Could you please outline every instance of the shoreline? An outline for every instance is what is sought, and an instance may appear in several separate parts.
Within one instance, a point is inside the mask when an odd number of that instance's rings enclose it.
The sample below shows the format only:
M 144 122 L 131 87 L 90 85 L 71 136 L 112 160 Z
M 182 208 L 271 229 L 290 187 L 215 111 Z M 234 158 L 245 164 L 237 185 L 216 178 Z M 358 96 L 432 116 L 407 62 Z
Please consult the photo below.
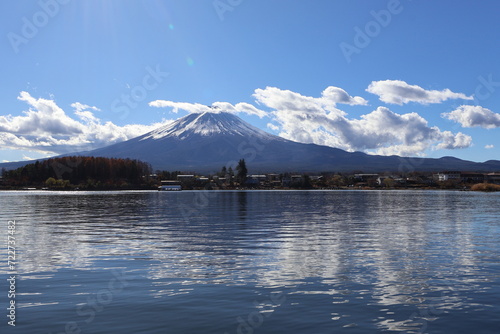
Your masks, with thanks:
M 259 192 L 274 191 L 406 191 L 442 191 L 465 192 L 478 192 L 489 193 L 500 192 L 500 190 L 472 190 L 470 187 L 459 189 L 431 188 L 427 187 L 399 188 L 388 188 L 366 187 L 347 187 L 343 188 L 312 188 L 308 189 L 294 188 L 243 188 L 221 189 L 184 189 L 180 191 L 169 191 L 154 189 L 139 189 L 135 188 L 127 189 L 53 189 L 31 188 L 5 189 L 0 189 L 0 192 L 44 192 L 48 193 L 61 192 L 75 192 L 73 193 L 84 192 L 153 192 L 168 193 L 191 192 L 242 192 L 261 191 Z

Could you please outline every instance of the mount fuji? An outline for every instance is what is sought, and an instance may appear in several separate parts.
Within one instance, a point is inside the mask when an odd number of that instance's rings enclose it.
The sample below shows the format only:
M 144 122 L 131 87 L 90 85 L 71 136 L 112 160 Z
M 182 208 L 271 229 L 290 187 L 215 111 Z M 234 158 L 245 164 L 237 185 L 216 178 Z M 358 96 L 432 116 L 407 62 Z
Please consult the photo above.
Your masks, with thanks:
M 385 171 L 409 171 L 416 170 L 437 171 L 449 169 L 456 170 L 474 170 L 481 171 L 500 170 L 500 161 L 489 161 L 485 163 L 479 163 L 448 157 L 437 159 L 415 158 L 404 158 L 397 156 L 378 156 L 357 152 L 349 152 L 332 147 L 294 142 L 268 133 L 245 122 L 234 114 L 223 112 L 207 112 L 203 113 L 192 113 L 162 127 L 138 137 L 119 143 L 84 153 L 79 153 L 82 155 L 138 159 L 150 163 L 154 169 L 205 172 L 215 172 L 220 170 L 222 166 L 235 166 L 238 160 L 244 158 L 251 172 L 277 172 L 294 171 L 298 172 L 349 171 L 357 170 L 378 172 Z
M 270 134 L 247 123 L 235 115 L 227 112 L 206 112 L 189 114 L 167 125 L 135 138 L 91 151 L 75 153 L 71 155 L 137 159 L 151 164 L 154 170 L 162 170 L 207 173 L 220 171 L 223 166 L 235 168 L 238 160 L 244 158 L 251 173 L 278 172 L 320 172 L 324 171 L 339 172 L 350 172 L 354 171 L 375 172 L 391 171 L 395 172 L 455 170 L 460 171 L 500 171 L 500 161 L 491 160 L 483 163 L 461 160 L 450 156 L 437 159 L 423 158 L 405 158 L 397 156 L 379 156 L 356 152 L 349 152 L 336 148 L 325 146 L 295 142 Z M 0 164 L 0 167 L 16 168 L 32 162 L 26 161 L 16 163 Z

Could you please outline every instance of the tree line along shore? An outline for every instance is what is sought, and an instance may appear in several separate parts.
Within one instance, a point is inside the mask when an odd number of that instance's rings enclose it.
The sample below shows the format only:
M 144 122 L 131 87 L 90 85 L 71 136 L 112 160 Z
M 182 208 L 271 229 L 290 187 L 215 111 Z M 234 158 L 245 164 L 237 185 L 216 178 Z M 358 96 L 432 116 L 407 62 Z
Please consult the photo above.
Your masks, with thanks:
M 41 160 L 13 170 L 2 170 L 0 180 L 0 190 L 36 189 L 53 190 L 121 190 L 158 189 L 164 180 L 178 184 L 184 190 L 220 190 L 243 189 L 448 189 L 482 191 L 500 191 L 500 173 L 488 173 L 445 171 L 440 172 L 378 173 L 363 173 L 363 171 L 354 171 L 349 173 L 324 172 L 315 174 L 307 173 L 283 173 L 249 174 L 245 160 L 241 159 L 235 168 L 222 166 L 219 172 L 206 175 L 200 175 L 194 172 L 168 171 L 153 171 L 150 164 L 138 160 L 95 157 L 71 156 Z

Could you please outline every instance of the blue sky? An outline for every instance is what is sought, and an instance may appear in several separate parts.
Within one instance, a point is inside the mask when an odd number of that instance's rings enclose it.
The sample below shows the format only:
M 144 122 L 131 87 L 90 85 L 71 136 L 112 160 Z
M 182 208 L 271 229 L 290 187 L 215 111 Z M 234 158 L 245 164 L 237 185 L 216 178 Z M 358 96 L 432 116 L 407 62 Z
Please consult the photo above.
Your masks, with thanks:
M 191 112 L 204 111 L 203 105 L 215 105 L 236 113 L 251 124 L 289 139 L 339 147 L 350 151 L 432 157 L 451 156 L 477 161 L 500 159 L 500 38 L 499 3 L 494 1 L 340 1 L 188 0 L 176 1 L 86 0 L 17 1 L 0 2 L 0 46 L 2 57 L 0 131 L 0 161 L 14 161 L 94 148 L 134 137 Z

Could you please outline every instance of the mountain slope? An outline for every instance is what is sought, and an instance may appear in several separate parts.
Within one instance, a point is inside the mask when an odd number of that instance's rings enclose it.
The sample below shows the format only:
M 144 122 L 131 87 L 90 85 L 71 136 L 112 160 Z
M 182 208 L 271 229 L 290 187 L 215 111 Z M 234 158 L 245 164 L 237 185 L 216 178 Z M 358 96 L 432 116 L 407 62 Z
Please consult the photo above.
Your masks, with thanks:
M 223 112 L 217 113 L 206 112 L 197 114 L 190 114 L 162 127 L 133 139 L 91 151 L 77 153 L 69 155 L 95 156 L 138 159 L 150 163 L 154 169 L 167 170 L 194 171 L 202 173 L 217 172 L 224 166 L 235 167 L 238 160 L 244 158 L 251 173 L 266 172 L 284 172 L 288 171 L 305 172 L 318 172 L 325 171 L 348 172 L 355 171 L 374 172 L 393 171 L 397 172 L 457 170 L 462 171 L 500 171 L 500 161 L 491 160 L 484 163 L 479 163 L 448 157 L 437 159 L 415 158 L 404 158 L 396 156 L 378 156 L 357 152 L 348 152 L 335 148 L 313 144 L 305 144 L 291 141 L 265 132 L 245 122 L 233 114 Z M 29 163 L 29 162 L 10 163 L 7 168 Z
M 240 158 L 245 158 L 251 172 L 294 171 L 308 171 L 312 172 L 329 171 L 351 171 L 358 170 L 379 172 L 384 171 L 406 171 L 417 170 L 438 171 L 447 169 L 460 170 L 500 170 L 500 161 L 493 161 L 483 164 L 447 157 L 439 159 L 403 158 L 396 156 L 376 156 L 358 152 L 348 152 L 335 148 L 313 144 L 297 143 L 265 132 L 245 122 L 232 113 L 213 113 L 190 114 L 168 125 L 133 139 L 89 152 L 88 155 L 112 157 L 129 157 L 150 162 L 154 169 L 208 172 L 218 171 L 223 166 L 234 165 Z

